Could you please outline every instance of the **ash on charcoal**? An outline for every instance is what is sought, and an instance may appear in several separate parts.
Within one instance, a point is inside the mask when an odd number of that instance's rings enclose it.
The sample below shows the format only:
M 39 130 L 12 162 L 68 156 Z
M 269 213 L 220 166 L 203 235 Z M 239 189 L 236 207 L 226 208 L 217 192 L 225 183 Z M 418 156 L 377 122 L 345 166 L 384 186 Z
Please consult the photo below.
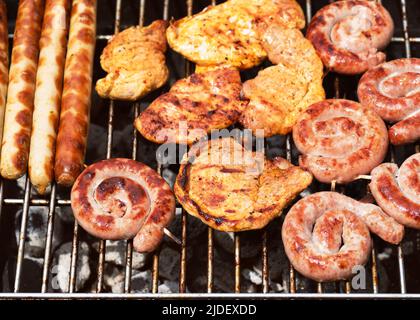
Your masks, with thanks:
M 67 242 L 59 247 L 54 253 L 53 260 L 51 267 L 50 285 L 53 290 L 63 292 L 68 292 L 69 288 L 69 281 L 71 261 L 72 242 Z M 91 275 L 91 268 L 89 264 L 89 256 L 90 250 L 88 244 L 80 241 L 78 251 L 77 267 L 76 292 L 82 289 Z
M 55 210 L 55 212 L 57 216 L 63 223 L 68 224 L 74 224 L 74 215 L 73 215 L 71 207 L 56 207 Z
M 127 241 L 110 241 L 112 240 L 106 242 L 105 261 L 108 263 L 116 265 L 116 266 L 125 267 L 126 263 L 126 253 Z M 133 250 L 132 255 L 132 269 L 140 269 L 144 267 L 146 263 L 148 255 L 139 253 Z
M 106 263 L 104 273 L 104 285 L 110 289 L 106 291 L 114 293 L 123 293 L 124 289 L 125 273 L 123 268 L 120 268 L 114 265 Z
M 178 282 L 174 281 L 164 280 L 158 287 L 158 293 L 162 293 L 166 294 L 171 293 L 178 293 L 179 291 L 179 286 Z M 187 289 L 187 293 L 189 292 Z
M 180 254 L 179 252 L 169 247 L 166 246 L 161 249 L 159 256 L 159 276 L 172 281 L 177 281 L 179 276 Z
M 261 231 L 249 231 L 245 233 L 241 233 L 240 240 L 240 253 L 242 259 L 251 258 L 257 256 L 261 252 L 262 248 L 261 243 L 262 235 Z M 217 244 L 222 248 L 228 252 L 233 254 L 235 249 L 234 242 L 234 234 L 230 232 L 223 232 L 215 230 L 214 233 L 214 238 Z
M 25 257 L 40 258 L 44 258 L 45 247 L 47 234 L 48 212 L 48 207 L 30 207 L 28 212 L 25 239 L 25 248 L 24 255 Z M 53 235 L 52 244 L 53 248 L 59 245 L 62 240 L 63 232 L 61 224 L 55 222 L 55 229 Z M 16 243 L 19 243 L 20 232 L 22 213 L 21 209 L 17 211 L 15 219 L 15 235 Z
M 146 293 L 151 291 L 152 281 L 152 273 L 150 270 L 148 270 L 139 272 L 137 271 L 133 273 L 131 283 L 132 289 L 131 287 L 131 292 L 136 293 Z

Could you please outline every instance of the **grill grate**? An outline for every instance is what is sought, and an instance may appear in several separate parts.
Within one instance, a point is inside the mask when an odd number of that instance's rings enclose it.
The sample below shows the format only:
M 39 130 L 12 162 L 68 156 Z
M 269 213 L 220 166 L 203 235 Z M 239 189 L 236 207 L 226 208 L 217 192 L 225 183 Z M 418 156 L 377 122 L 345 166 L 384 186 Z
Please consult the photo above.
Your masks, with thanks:
M 96 286 L 96 293 L 76 293 L 77 267 L 81 231 L 77 223 L 73 226 L 68 293 L 58 293 L 48 292 L 51 274 L 52 248 L 56 207 L 68 207 L 70 203 L 68 190 L 64 199 L 59 197 L 60 189 L 54 184 L 48 198 L 32 198 L 30 180 L 25 177 L 23 197 L 4 197 L 8 182 L 0 180 L 0 220 L 5 206 L 22 206 L 22 212 L 16 257 L 15 275 L 12 293 L 0 293 L 0 298 L 34 297 L 51 298 L 99 298 L 132 298 L 143 297 L 147 298 L 202 297 L 214 296 L 225 297 L 237 297 L 241 290 L 241 234 L 234 233 L 234 292 L 222 294 L 214 293 L 214 261 L 215 257 L 214 240 L 215 232 L 209 227 L 207 231 L 207 293 L 187 293 L 187 255 L 189 254 L 187 244 L 187 222 L 189 218 L 185 211 L 178 207 L 182 211 L 181 224 L 181 239 L 179 269 L 179 294 L 159 294 L 159 250 L 153 254 L 151 269 L 151 287 L 149 293 L 131 294 L 133 249 L 131 240 L 125 242 L 124 294 L 116 294 L 102 293 L 104 286 L 105 254 L 107 241 L 99 240 Z M 288 284 L 289 293 L 270 293 L 268 232 L 265 228 L 261 234 L 261 254 L 262 276 L 261 293 L 241 294 L 241 297 L 266 298 L 288 298 L 292 297 L 309 298 L 337 298 L 344 297 L 373 298 L 395 298 L 400 297 L 409 298 L 420 297 L 420 293 L 407 295 L 403 250 L 400 244 L 397 249 L 399 293 L 379 293 L 377 253 L 374 245 L 371 257 L 372 289 L 370 293 L 354 294 L 351 290 L 351 285 L 348 281 L 337 283 L 335 293 L 326 292 L 325 284 L 317 283 L 316 293 L 299 293 L 297 282 L 299 276 L 290 264 Z M 29 208 L 33 206 L 48 207 L 47 227 L 40 293 L 22 293 L 22 266 L 24 257 Z M 385 6 L 395 6 L 401 14 L 403 36 L 392 37 L 392 43 L 404 45 L 405 57 L 411 57 L 411 46 L 420 43 L 419 30 L 414 35 L 409 29 L 406 0 L 383 1 Z M 113 33 L 119 33 L 121 26 L 121 21 L 124 5 L 139 2 L 138 24 L 143 25 L 148 10 L 157 5 L 151 0 L 115 0 Z M 113 157 L 114 115 L 115 101 L 109 101 L 108 106 L 106 145 L 106 158 Z M 340 76 L 334 75 L 331 80 L 334 97 L 347 97 L 342 85 L 346 80 Z M 138 153 L 143 151 L 136 130 L 132 129 L 131 157 L 136 160 Z M 168 0 L 161 0 L 159 6 L 162 18 L 167 19 L 171 17 L 170 9 L 180 3 L 173 4 Z M 313 8 L 314 3 L 310 0 L 299 1 L 305 10 L 308 23 L 312 15 L 320 7 Z M 286 159 L 294 161 L 294 151 L 292 139 L 289 134 L 285 140 Z M 138 116 L 145 106 L 139 102 L 131 105 L 134 118 Z M 193 0 L 186 0 L 184 14 L 193 15 Z M 176 77 L 180 78 L 190 74 L 193 68 L 192 64 L 185 60 L 185 73 Z M 345 187 L 332 184 L 329 189 L 345 193 Z M 97 42 L 109 39 L 111 34 L 97 34 Z M 396 150 L 391 147 L 390 154 L 391 161 L 395 161 Z M 157 162 L 157 171 L 162 174 L 162 166 Z M 104 5 L 105 1 L 99 0 L 99 5 Z M 206 2 L 215 5 L 216 0 Z M 95 63 L 97 69 L 98 61 L 96 56 Z M 414 151 L 419 152 L 418 144 Z M 280 232 L 277 240 L 280 241 Z M 9 38 L 14 38 L 12 33 Z

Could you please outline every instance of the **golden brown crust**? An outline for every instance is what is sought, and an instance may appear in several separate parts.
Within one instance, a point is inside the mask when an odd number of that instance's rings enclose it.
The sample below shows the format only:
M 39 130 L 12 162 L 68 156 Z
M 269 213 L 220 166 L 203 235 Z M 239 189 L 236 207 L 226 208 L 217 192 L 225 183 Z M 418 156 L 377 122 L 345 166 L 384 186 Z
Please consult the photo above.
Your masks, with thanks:
M 308 27 L 307 36 L 314 46 L 321 58 L 325 66 L 335 72 L 346 74 L 357 74 L 362 73 L 385 60 L 385 54 L 378 51 L 384 48 L 390 42 L 394 28 L 392 18 L 386 9 L 379 3 L 375 1 L 367 1 L 357 0 L 355 1 L 340 1 L 334 2 L 324 7 L 316 13 Z
M 122 100 L 134 101 L 139 99 L 154 90 L 162 86 L 167 81 L 169 72 L 165 62 L 166 40 L 165 34 L 167 22 L 163 20 L 157 20 L 146 27 L 134 26 L 123 31 L 113 37 L 103 51 L 101 58 L 101 66 L 109 74 L 104 78 L 97 81 L 96 90 L 101 97 Z
M 77 179 L 72 189 L 71 200 L 73 212 L 79 224 L 89 233 L 102 239 L 122 240 L 137 237 L 134 241 L 134 248 L 140 252 L 146 252 L 153 251 L 160 242 L 163 235 L 163 229 L 173 220 L 175 209 L 175 199 L 169 185 L 155 171 L 143 164 L 129 159 L 115 158 L 98 162 L 86 168 Z
M 376 166 L 383 161 L 387 151 L 388 143 L 387 129 L 383 121 L 374 111 L 364 107 L 357 102 L 341 99 L 330 99 L 314 104 L 302 114 L 293 129 L 293 138 L 297 148 L 302 154 L 299 159 L 300 165 L 312 172 L 318 181 L 329 183 L 333 181 L 340 183 L 347 183 L 353 181 L 358 175 L 367 174 Z
M 213 129 L 223 129 L 236 122 L 245 107 L 246 103 L 240 99 L 241 83 L 239 71 L 230 69 L 220 69 L 198 74 L 193 74 L 187 78 L 177 81 L 171 88 L 169 92 L 157 98 L 135 121 L 135 126 L 143 136 L 149 140 L 157 143 L 174 142 L 184 144 L 190 144 L 205 136 Z
M 57 145 L 54 170 L 57 183 L 66 186 L 71 186 L 83 168 L 87 139 L 90 107 L 91 103 L 91 94 L 93 63 L 96 31 L 96 0 L 75 0 L 73 3 L 70 22 L 70 28 L 67 52 L 64 75 L 64 79 L 59 128 L 57 138 Z
M 280 158 L 272 161 L 265 159 L 262 154 L 249 151 L 245 149 L 241 145 L 231 138 L 222 138 L 222 139 L 206 141 L 194 145 L 182 163 L 174 187 L 175 195 L 180 203 L 188 213 L 197 217 L 213 228 L 222 231 L 241 231 L 262 228 L 274 218 L 279 215 L 284 207 L 312 182 L 312 175 Z
M 322 85 L 323 69 L 322 63 L 311 44 L 298 29 L 284 29 L 278 26 L 268 26 L 261 24 L 260 31 L 264 46 L 269 55 L 270 60 L 277 65 L 265 69 L 259 72 L 256 78 L 245 82 L 243 88 L 243 96 L 251 101 L 241 116 L 240 121 L 243 126 L 253 130 L 255 134 L 257 129 L 262 130 L 265 137 L 281 134 L 286 134 L 290 132 L 300 114 L 312 104 L 325 99 L 325 93 Z
M 304 18 L 302 10 L 295 0 L 252 0 L 248 1 L 230 0 L 216 6 L 211 6 L 197 14 L 171 23 L 167 31 L 168 42 L 172 49 L 180 53 L 190 60 L 199 65 L 206 66 L 222 65 L 242 69 L 250 68 L 259 64 L 265 59 L 267 54 L 263 48 L 256 30 L 258 22 L 263 20 L 282 25 L 286 28 L 304 28 Z
M 67 38 L 69 19 L 69 15 L 71 4 L 71 0 L 47 0 L 46 3 L 41 36 L 40 41 L 40 50 L 37 74 L 31 137 L 28 168 L 31 182 L 35 188 L 40 194 L 44 194 L 47 188 L 51 183 L 54 177 L 54 164 L 55 146 L 58 124 L 61 100 L 63 76 L 67 43 Z
M 39 40 L 41 32 L 42 16 L 44 4 L 44 0 L 21 0 L 19 4 L 14 37 L 8 87 L 7 99 L 0 168 L 2 176 L 9 179 L 17 179 L 26 172 L 28 161 L 31 127 L 35 87 L 35 82 L 39 50 Z
M 5 1 L 1 0 L 0 3 L 0 142 L 2 141 L 4 120 L 6 103 L 7 88 L 8 82 L 9 55 L 8 52 L 8 31 L 7 10 Z M 1 151 L 1 145 L 0 148 Z

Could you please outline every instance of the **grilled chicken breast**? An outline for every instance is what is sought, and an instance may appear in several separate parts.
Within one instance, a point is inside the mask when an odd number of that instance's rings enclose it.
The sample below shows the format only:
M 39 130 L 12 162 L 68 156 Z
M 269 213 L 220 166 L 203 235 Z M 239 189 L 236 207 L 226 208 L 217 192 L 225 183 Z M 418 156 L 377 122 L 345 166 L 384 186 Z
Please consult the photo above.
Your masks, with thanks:
M 167 81 L 169 72 L 165 62 L 166 41 L 165 34 L 167 23 L 162 20 L 157 20 L 147 27 L 134 26 L 127 29 L 114 36 L 105 48 L 101 56 L 101 66 L 109 74 L 104 78 L 97 81 L 96 90 L 101 97 L 122 100 L 134 101 L 144 96 L 150 92 L 160 87 Z
M 205 136 L 213 129 L 223 129 L 236 122 L 245 107 L 246 103 L 239 98 L 242 86 L 239 71 L 224 68 L 217 70 L 208 71 L 199 74 L 195 73 L 187 78 L 177 81 L 171 88 L 169 92 L 157 98 L 135 121 L 135 126 L 146 139 L 157 143 L 174 142 L 184 144 L 191 144 L 195 141 Z
M 198 14 L 171 23 L 167 31 L 168 44 L 176 51 L 195 63 L 202 66 L 224 65 L 244 69 L 250 68 L 261 63 L 267 56 L 257 32 L 257 23 L 262 20 L 268 23 L 281 25 L 286 28 L 303 28 L 305 23 L 302 10 L 296 1 L 292 0 L 230 0 L 216 6 L 210 6 Z
M 277 64 L 259 72 L 256 78 L 246 81 L 243 86 L 243 96 L 251 101 L 239 120 L 245 128 L 253 129 L 254 133 L 258 129 L 264 130 L 264 136 L 268 137 L 278 134 L 286 134 L 290 132 L 300 114 L 312 104 L 326 98 L 322 84 L 323 72 L 323 65 L 310 42 L 296 29 L 285 29 L 275 25 L 268 25 L 264 23 L 259 25 L 262 41 L 271 62 Z
M 174 189 L 177 199 L 188 213 L 197 217 L 214 229 L 225 231 L 241 231 L 262 228 L 274 218 L 281 214 L 281 210 L 312 182 L 311 174 L 281 158 L 271 160 L 265 159 L 262 153 L 247 150 L 232 138 L 221 138 L 221 139 L 205 141 L 194 145 L 184 159 L 175 183 Z

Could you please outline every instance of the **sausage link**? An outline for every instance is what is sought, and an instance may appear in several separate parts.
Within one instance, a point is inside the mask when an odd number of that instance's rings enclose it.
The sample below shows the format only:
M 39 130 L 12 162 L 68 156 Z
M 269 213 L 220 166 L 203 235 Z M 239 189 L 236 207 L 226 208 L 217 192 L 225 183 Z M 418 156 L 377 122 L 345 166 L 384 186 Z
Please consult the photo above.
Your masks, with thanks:
M 420 109 L 416 114 L 405 119 L 395 124 L 390 128 L 389 132 L 389 136 L 390 142 L 394 145 L 401 145 L 416 142 L 420 137 Z
M 8 79 L 9 56 L 8 55 L 8 33 L 7 14 L 7 10 L 6 5 L 4 0 L 1 0 L 0 3 L 0 142 L 2 139 L 6 100 Z
M 0 170 L 3 177 L 10 179 L 16 179 L 22 176 L 27 169 L 31 129 L 37 66 L 39 50 L 39 42 L 42 24 L 42 16 L 44 5 L 44 0 L 21 0 L 19 4 L 15 30 L 9 77 L 4 130 L 2 144 Z
M 30 179 L 34 187 L 40 194 L 44 194 L 53 179 L 53 173 L 55 146 L 57 131 L 62 89 L 63 76 L 66 50 L 71 0 L 47 0 L 44 14 L 43 25 L 40 41 L 40 51 L 37 74 L 30 148 L 29 159 L 29 173 Z
M 97 4 L 96 0 L 75 0 L 73 3 L 70 24 L 69 38 L 67 52 L 64 75 L 64 80 L 59 129 L 57 139 L 57 145 L 55 161 L 55 178 L 58 184 L 66 186 L 71 186 L 83 168 L 87 140 L 89 119 L 91 100 L 93 64 L 95 44 L 96 24 L 96 8 Z
M 367 174 L 383 160 L 386 154 L 388 145 L 388 136 L 385 124 L 379 116 L 372 110 L 364 107 L 357 102 L 341 99 L 329 99 L 314 104 L 303 112 L 293 129 L 293 138 L 297 148 L 302 154 L 299 159 L 300 165 L 310 171 L 319 181 L 329 183 L 335 180 L 339 183 L 349 183 L 362 174 Z
M 370 252 L 371 242 L 369 230 L 379 236 L 386 241 L 396 244 L 402 240 L 404 233 L 404 228 L 375 205 L 360 202 L 335 192 L 318 192 L 300 200 L 289 210 L 282 227 L 282 238 L 288 258 L 296 269 L 305 276 L 318 281 L 329 281 L 345 279 L 351 276 L 353 267 L 367 263 Z
M 385 53 L 378 51 L 387 46 L 391 39 L 394 29 L 393 21 L 389 13 L 380 3 L 373 1 L 368 1 L 357 0 L 353 1 L 340 1 L 334 2 L 324 7 L 316 13 L 308 27 L 307 33 L 307 37 L 312 43 L 317 51 L 325 66 L 333 71 L 344 74 L 359 74 L 380 63 L 385 60 Z

